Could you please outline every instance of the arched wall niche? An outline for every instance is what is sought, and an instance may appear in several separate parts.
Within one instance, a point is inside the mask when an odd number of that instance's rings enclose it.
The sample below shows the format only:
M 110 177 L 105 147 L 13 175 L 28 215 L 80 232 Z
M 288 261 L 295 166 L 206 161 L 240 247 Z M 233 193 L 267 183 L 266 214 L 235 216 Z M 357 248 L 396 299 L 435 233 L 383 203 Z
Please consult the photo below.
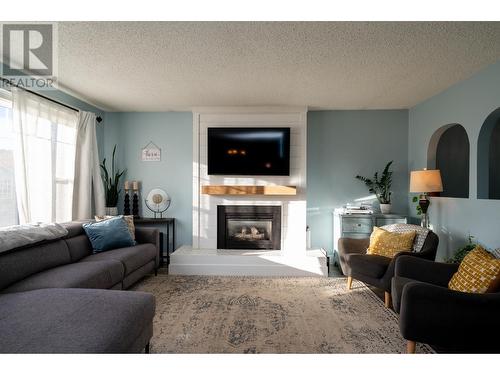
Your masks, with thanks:
M 433 134 L 429 143 L 427 155 L 427 169 L 440 169 L 443 185 L 443 192 L 438 195 L 442 197 L 469 198 L 469 193 L 470 145 L 467 133 L 464 127 L 459 124 L 449 124 L 441 127 Z
M 482 199 L 500 199 L 500 108 L 497 108 L 486 118 L 481 128 L 478 140 L 477 157 L 477 198 Z

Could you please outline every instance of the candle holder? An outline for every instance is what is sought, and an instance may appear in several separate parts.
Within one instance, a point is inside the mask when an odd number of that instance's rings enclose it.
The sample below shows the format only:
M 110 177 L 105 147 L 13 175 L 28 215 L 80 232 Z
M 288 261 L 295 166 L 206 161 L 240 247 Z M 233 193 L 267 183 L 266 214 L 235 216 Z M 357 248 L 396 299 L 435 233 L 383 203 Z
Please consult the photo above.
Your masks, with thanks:
M 139 205 L 138 190 L 134 190 L 133 192 L 132 207 L 132 213 L 135 218 L 139 218 Z
M 130 198 L 129 189 L 127 189 L 125 190 L 124 201 L 124 215 L 130 215 Z

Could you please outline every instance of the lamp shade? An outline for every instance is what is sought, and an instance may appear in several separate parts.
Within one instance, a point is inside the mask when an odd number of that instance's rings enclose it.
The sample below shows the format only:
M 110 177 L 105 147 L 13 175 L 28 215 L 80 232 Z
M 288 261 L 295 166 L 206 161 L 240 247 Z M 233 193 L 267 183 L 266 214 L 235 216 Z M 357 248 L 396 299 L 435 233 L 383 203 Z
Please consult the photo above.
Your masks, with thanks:
M 419 170 L 417 171 L 411 171 L 410 180 L 410 192 L 419 193 L 443 192 L 443 189 L 441 175 L 439 170 Z

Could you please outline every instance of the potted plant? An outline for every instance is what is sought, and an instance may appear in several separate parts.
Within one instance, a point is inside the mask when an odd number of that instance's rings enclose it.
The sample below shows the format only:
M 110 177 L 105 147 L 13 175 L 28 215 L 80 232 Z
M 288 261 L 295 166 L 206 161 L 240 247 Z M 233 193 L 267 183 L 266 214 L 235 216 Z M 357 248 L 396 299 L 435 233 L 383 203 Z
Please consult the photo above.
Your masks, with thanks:
M 112 156 L 111 174 L 108 172 L 106 164 L 106 158 L 104 158 L 101 165 L 101 177 L 104 184 L 105 194 L 106 211 L 106 215 L 115 216 L 118 214 L 117 204 L 120 191 L 118 187 L 119 185 L 119 181 L 123 174 L 124 174 L 125 170 L 121 171 L 119 169 L 115 171 L 115 160 L 116 144 L 113 149 Z
M 370 193 L 375 194 L 376 197 L 380 204 L 380 209 L 383 214 L 387 214 L 391 212 L 391 191 L 390 191 L 392 184 L 392 171 L 389 170 L 393 162 L 391 161 L 387 163 L 379 178 L 379 173 L 376 171 L 372 179 L 358 175 L 355 177 L 365 183 L 368 188 Z
M 470 235 L 468 237 L 468 243 L 462 247 L 456 250 L 455 254 L 451 257 L 448 259 L 444 261 L 447 263 L 451 263 L 460 264 L 461 262 L 469 252 L 473 250 L 477 245 L 477 244 L 473 242 L 474 236 Z

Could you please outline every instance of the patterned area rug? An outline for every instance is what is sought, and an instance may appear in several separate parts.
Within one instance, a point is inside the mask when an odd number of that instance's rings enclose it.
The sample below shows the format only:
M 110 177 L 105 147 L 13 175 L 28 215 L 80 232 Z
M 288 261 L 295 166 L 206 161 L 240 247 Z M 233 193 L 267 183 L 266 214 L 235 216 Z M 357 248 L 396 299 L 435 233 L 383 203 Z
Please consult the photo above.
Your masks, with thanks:
M 135 290 L 151 292 L 156 296 L 157 305 L 151 349 L 152 353 L 405 353 L 406 343 L 400 334 L 395 313 L 383 306 L 383 302 L 361 282 L 353 282 L 353 290 L 347 292 L 345 278 L 277 278 L 231 277 L 179 276 L 160 275 L 150 277 L 135 286 Z M 417 347 L 418 353 L 433 353 L 432 349 L 424 344 Z

